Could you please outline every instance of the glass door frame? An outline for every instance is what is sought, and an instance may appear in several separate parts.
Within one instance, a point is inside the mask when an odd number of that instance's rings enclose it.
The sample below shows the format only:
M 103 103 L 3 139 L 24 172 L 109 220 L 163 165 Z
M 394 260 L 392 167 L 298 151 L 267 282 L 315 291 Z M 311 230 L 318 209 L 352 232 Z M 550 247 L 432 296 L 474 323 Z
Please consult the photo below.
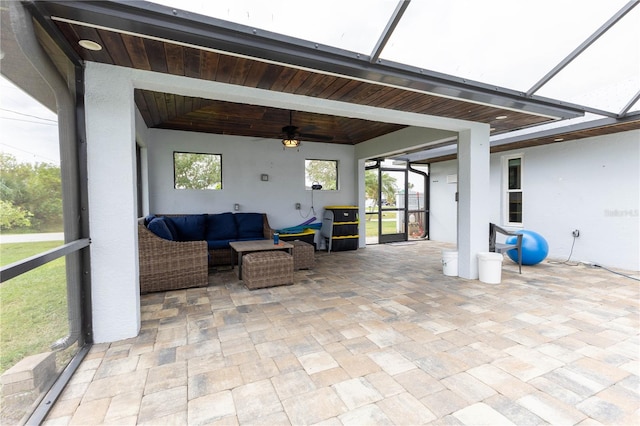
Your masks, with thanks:
M 422 176 L 424 180 L 424 209 L 414 210 L 407 209 L 408 215 L 409 216 L 413 213 L 424 215 L 422 223 L 424 224 L 421 235 L 415 237 L 421 239 L 429 239 L 430 228 L 429 227 L 430 194 L 430 187 L 429 172 L 427 172 L 413 168 L 413 164 L 408 162 L 407 167 L 408 173 L 414 173 Z M 429 168 L 430 164 L 426 164 L 427 168 Z M 407 193 L 409 192 L 407 187 Z M 424 166 L 425 164 L 420 164 Z
M 385 159 L 372 159 L 367 161 L 375 164 L 365 166 L 365 171 L 377 170 L 377 198 L 378 202 L 374 211 L 366 211 L 366 215 L 377 216 L 378 220 L 377 231 L 378 244 L 407 241 L 409 240 L 409 219 L 411 214 L 417 214 L 422 216 L 422 220 L 418 219 L 418 222 L 423 224 L 422 235 L 413 236 L 413 239 L 429 239 L 429 232 L 430 188 L 429 173 L 419 169 L 415 169 L 411 163 L 407 162 L 404 168 L 383 166 L 382 163 Z M 384 208 L 382 201 L 382 195 L 383 189 L 381 183 L 380 185 L 384 171 L 389 172 L 399 172 L 404 173 L 404 187 L 398 189 L 399 193 L 403 193 L 405 198 L 401 201 L 404 208 Z M 424 202 L 424 208 L 417 210 L 411 210 L 409 203 L 410 196 L 409 187 L 409 173 L 414 173 L 423 177 L 424 181 L 424 190 L 421 198 Z M 394 211 L 403 216 L 404 232 L 391 234 L 382 234 L 383 220 L 382 222 L 383 212 Z M 429 163 L 425 165 L 429 168 Z
M 397 188 L 395 207 L 391 208 L 387 207 L 380 201 L 378 208 L 380 214 L 378 224 L 378 239 L 380 244 L 396 242 L 403 242 L 408 240 L 408 193 L 407 189 L 408 185 L 408 172 L 406 164 L 404 168 L 383 167 L 379 167 L 378 172 L 378 199 L 382 201 L 382 187 L 381 183 L 384 172 L 392 172 L 395 174 L 402 174 L 404 181 L 402 187 Z M 401 220 L 403 232 L 387 233 L 383 233 L 383 212 L 395 212 L 397 216 L 396 220 Z M 400 195 L 404 198 L 400 201 Z
M 407 211 L 408 193 L 407 189 L 408 183 L 408 163 L 404 168 L 383 166 L 381 159 L 375 159 L 375 165 L 365 166 L 365 170 L 372 170 L 377 169 L 378 186 L 377 191 L 378 202 L 376 211 L 368 212 L 369 215 L 378 215 L 378 243 L 381 244 L 395 242 L 402 242 L 408 240 L 408 232 L 407 227 L 408 215 Z M 402 193 L 404 197 L 402 204 L 402 208 L 396 206 L 395 208 L 384 208 L 382 201 L 382 189 L 381 180 L 384 172 L 402 173 L 404 176 L 404 183 L 402 188 L 398 188 L 399 193 Z M 383 234 L 382 230 L 383 220 L 383 212 L 395 211 L 401 218 L 404 231 L 399 233 Z

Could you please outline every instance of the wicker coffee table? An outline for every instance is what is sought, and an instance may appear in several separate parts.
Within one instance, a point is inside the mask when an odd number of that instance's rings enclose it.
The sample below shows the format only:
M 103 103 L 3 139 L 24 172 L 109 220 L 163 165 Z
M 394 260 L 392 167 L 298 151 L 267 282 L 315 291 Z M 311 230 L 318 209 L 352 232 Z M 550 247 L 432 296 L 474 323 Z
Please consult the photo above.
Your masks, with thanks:
M 242 277 L 242 258 L 245 253 L 255 252 L 277 250 L 287 250 L 289 254 L 292 254 L 293 245 L 287 242 L 281 241 L 277 244 L 274 244 L 272 240 L 254 240 L 252 241 L 235 241 L 228 243 L 231 247 L 238 255 L 238 270 L 239 268 L 238 276 L 241 281 Z

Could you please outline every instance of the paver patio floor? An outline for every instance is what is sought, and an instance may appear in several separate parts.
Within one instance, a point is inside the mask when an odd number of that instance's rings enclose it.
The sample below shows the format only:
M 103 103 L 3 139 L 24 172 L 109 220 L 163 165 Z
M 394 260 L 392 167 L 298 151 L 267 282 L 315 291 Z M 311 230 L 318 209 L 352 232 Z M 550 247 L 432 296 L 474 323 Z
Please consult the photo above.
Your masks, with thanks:
M 248 291 L 237 278 L 237 270 L 211 273 L 207 287 L 141 296 L 142 327 L 139 336 L 111 344 L 95 344 L 47 418 L 46 424 L 267 424 L 271 425 L 460 424 L 469 425 L 528 424 L 638 424 L 640 403 L 639 356 L 639 282 L 599 268 L 546 263 L 525 267 L 519 276 L 516 264 L 505 258 L 500 285 L 442 275 L 441 250 L 447 246 L 427 241 L 406 245 L 379 245 L 348 252 L 316 253 L 315 268 L 295 272 L 295 285 Z

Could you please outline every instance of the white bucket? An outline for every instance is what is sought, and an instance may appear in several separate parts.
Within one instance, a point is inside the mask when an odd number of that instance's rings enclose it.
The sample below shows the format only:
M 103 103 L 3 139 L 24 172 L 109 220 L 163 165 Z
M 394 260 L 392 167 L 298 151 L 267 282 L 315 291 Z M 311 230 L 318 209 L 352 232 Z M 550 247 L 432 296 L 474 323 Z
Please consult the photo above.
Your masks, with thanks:
M 501 281 L 501 276 L 503 256 L 501 253 L 485 252 L 481 252 L 477 254 L 478 262 L 479 280 L 485 283 L 494 284 L 499 284 Z
M 451 276 L 458 276 L 458 252 L 450 250 L 442 250 L 442 259 L 443 271 L 444 275 Z

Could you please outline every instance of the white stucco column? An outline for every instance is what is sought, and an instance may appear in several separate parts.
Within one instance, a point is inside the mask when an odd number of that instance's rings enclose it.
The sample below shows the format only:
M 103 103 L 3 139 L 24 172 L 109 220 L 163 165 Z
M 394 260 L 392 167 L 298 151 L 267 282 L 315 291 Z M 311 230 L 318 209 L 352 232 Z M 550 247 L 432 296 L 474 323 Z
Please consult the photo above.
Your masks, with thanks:
M 115 341 L 136 336 L 140 328 L 140 298 L 139 293 L 137 249 L 135 148 L 133 87 L 127 69 L 87 62 L 85 76 L 85 104 L 89 206 L 91 246 L 91 271 L 93 330 L 95 343 Z
M 489 126 L 480 124 L 459 132 L 458 149 L 458 219 L 457 243 L 458 255 L 458 275 L 463 278 L 472 279 L 478 279 L 477 252 L 488 251 L 488 232 L 490 213 L 489 201 L 490 197 L 490 173 Z

